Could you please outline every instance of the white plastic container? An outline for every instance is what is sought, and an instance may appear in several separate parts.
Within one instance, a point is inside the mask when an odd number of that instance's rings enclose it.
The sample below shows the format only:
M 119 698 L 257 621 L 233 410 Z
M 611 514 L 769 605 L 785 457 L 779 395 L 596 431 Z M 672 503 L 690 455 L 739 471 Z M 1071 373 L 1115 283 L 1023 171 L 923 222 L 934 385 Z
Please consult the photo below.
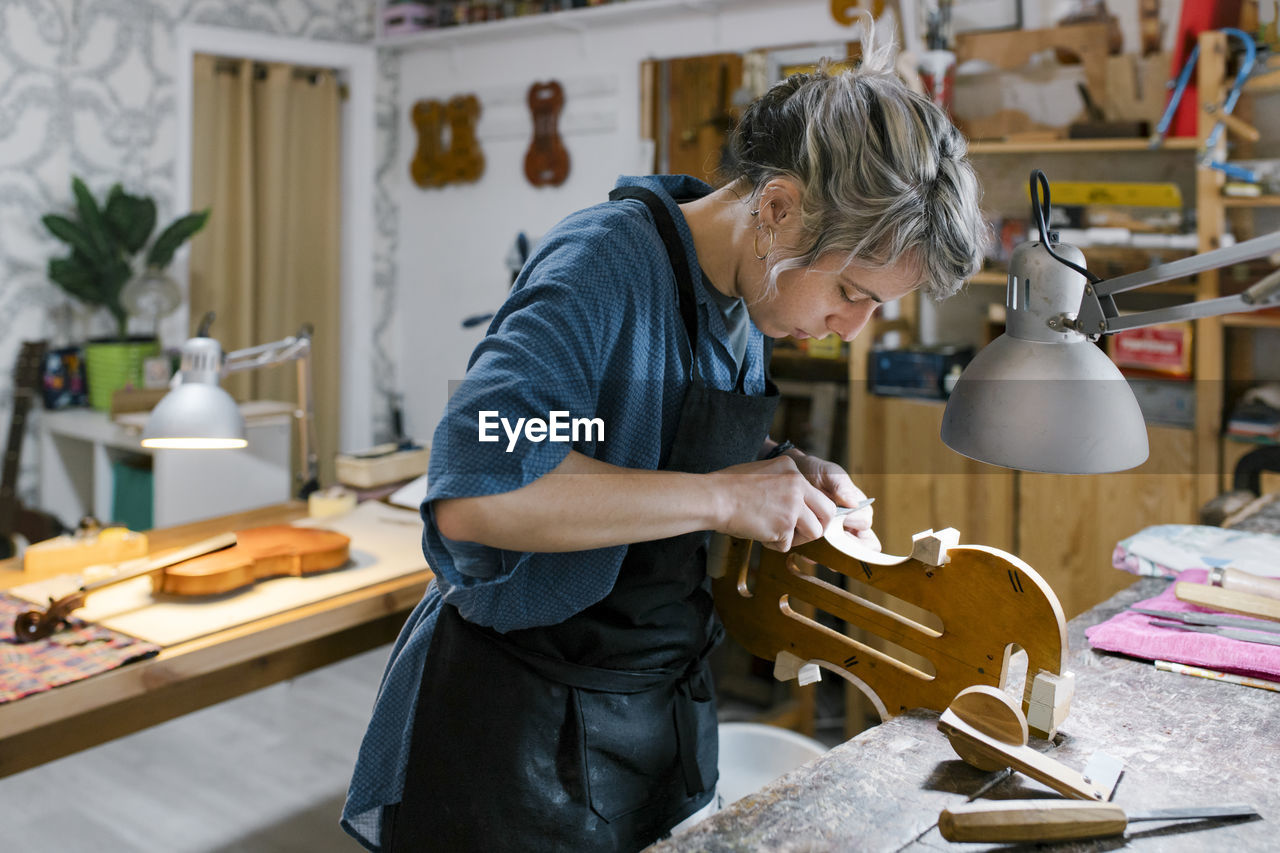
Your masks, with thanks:
M 740 722 L 719 724 L 719 771 L 718 796 L 721 808 L 757 791 L 776 779 L 825 753 L 827 749 L 823 744 L 811 738 L 786 729 L 762 724 Z

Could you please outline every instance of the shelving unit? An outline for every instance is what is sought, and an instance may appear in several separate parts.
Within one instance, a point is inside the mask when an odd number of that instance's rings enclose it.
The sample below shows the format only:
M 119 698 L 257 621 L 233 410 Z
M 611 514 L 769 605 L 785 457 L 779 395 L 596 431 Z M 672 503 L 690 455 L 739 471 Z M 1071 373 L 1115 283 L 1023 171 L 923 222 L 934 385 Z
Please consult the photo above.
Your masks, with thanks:
M 482 41 L 529 37 L 550 32 L 564 32 L 584 34 L 597 27 L 614 27 L 659 17 L 670 18 L 673 14 L 712 15 L 729 6 L 740 9 L 773 5 L 774 0 L 621 0 L 604 5 L 585 7 L 461 25 L 435 28 L 406 34 L 383 35 L 380 17 L 375 46 L 390 49 L 414 49 L 447 48 Z
M 1178 151 L 1193 151 L 1198 145 L 1197 139 L 1174 137 L 1153 148 L 1147 139 L 1066 139 L 1022 142 L 980 141 L 971 143 L 968 150 L 970 154 L 1102 153 L 1111 152 Z
M 1149 425 L 1150 459 L 1134 471 L 1089 477 L 1012 472 L 964 459 L 946 449 L 938 439 L 943 403 L 871 396 L 866 389 L 866 363 L 875 331 L 869 329 L 855 342 L 850 362 L 851 411 L 861 429 L 850 429 L 850 456 L 858 484 L 877 497 L 877 528 L 888 549 L 896 553 L 915 531 L 945 524 L 959 529 L 962 541 L 996 546 L 1014 552 L 1049 580 L 1069 616 L 1087 609 L 1132 581 L 1132 577 L 1111 569 L 1111 553 L 1117 541 L 1151 524 L 1196 521 L 1198 507 L 1220 491 L 1223 471 L 1252 446 L 1222 439 L 1224 379 L 1234 378 L 1224 346 L 1225 330 L 1280 329 L 1280 314 L 1240 314 L 1196 322 L 1195 344 L 1197 404 L 1193 429 Z M 1186 198 L 1194 198 L 1198 216 L 1198 253 L 1218 247 L 1228 209 L 1280 206 L 1280 197 L 1236 198 L 1222 196 L 1222 173 L 1198 166 L 1195 156 L 1212 128 L 1212 118 L 1202 113 L 1197 138 L 1169 138 L 1156 150 L 1144 139 L 974 143 L 968 148 L 983 176 L 989 198 L 1003 194 L 1004 210 L 1025 184 L 1024 165 L 1037 166 L 1105 181 L 1107 172 L 1140 171 L 1180 183 Z M 1221 91 L 1225 62 L 1224 36 L 1201 42 L 1199 92 Z M 1144 289 L 1144 293 L 1205 300 L 1219 295 L 1219 278 L 1215 273 Z M 990 288 L 1005 286 L 1007 274 L 994 268 L 977 274 L 969 284 Z
M 1280 329 L 1280 313 L 1240 313 L 1196 321 L 1196 347 L 1195 368 L 1198 388 L 1196 422 L 1197 458 L 1216 476 L 1199 478 L 1198 498 L 1204 501 L 1231 487 L 1231 474 L 1238 457 L 1260 445 L 1236 441 L 1225 434 L 1224 425 L 1229 414 L 1228 381 L 1235 382 L 1253 375 L 1242 362 L 1252 357 L 1252 347 L 1230 346 L 1227 330 L 1237 330 L 1246 335 L 1252 331 Z M 1226 180 L 1222 172 L 1202 166 L 1197 169 L 1197 218 L 1200 236 L 1200 252 L 1218 247 L 1227 229 L 1227 211 L 1280 208 L 1280 196 L 1234 197 L 1221 194 Z M 1219 93 L 1226 89 L 1227 36 L 1220 32 L 1205 32 L 1199 37 L 1200 59 L 1197 70 L 1197 84 L 1199 93 Z M 1245 83 L 1245 96 L 1280 89 L 1280 70 L 1267 71 Z M 1198 276 L 1198 299 L 1211 299 L 1220 295 L 1221 271 L 1212 271 Z M 1215 115 L 1203 103 L 1198 113 L 1197 131 L 1200 141 L 1207 140 L 1215 124 Z M 1226 137 L 1223 133 L 1211 155 L 1215 161 L 1227 161 Z

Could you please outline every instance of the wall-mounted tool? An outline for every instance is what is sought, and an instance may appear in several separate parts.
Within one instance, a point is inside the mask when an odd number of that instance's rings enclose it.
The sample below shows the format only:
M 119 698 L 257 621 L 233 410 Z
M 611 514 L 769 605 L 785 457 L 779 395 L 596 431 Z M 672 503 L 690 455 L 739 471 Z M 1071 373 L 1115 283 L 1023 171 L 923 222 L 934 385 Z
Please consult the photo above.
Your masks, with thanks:
M 1215 116 L 1216 120 L 1200 154 L 1200 164 L 1222 171 L 1231 177 L 1247 181 L 1257 181 L 1256 176 L 1249 170 L 1214 160 L 1213 155 L 1225 127 L 1240 135 L 1255 141 L 1261 137 L 1258 130 L 1232 115 L 1233 110 L 1247 79 L 1252 73 L 1256 61 L 1257 49 L 1253 38 L 1241 30 L 1229 27 L 1221 29 L 1224 33 L 1239 40 L 1244 47 L 1244 54 L 1240 60 L 1238 71 L 1221 104 L 1215 102 L 1205 103 L 1201 108 Z M 1172 96 L 1150 142 L 1150 148 L 1158 148 L 1162 143 L 1186 91 L 1199 54 L 1198 42 L 1192 49 L 1179 75 L 1174 82 Z
M 1255 818 L 1260 816 L 1251 806 L 1242 805 L 1172 808 L 1127 813 L 1120 806 L 1103 803 L 1043 799 L 969 803 L 941 811 L 937 826 L 944 839 L 955 842 L 1039 842 L 1084 839 L 1123 835 L 1129 823 L 1141 821 L 1210 820 Z

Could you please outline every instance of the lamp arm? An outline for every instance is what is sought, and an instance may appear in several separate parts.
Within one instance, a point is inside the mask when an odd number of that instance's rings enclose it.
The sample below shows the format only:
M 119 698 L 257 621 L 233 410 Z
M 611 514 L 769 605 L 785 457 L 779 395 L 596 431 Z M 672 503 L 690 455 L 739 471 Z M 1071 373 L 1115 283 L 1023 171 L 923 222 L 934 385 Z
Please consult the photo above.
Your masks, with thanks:
M 1238 243 L 1230 247 L 1215 250 L 1086 286 L 1074 326 L 1077 331 L 1089 335 L 1098 335 L 1179 320 L 1186 320 L 1254 310 L 1265 307 L 1277 301 L 1277 293 L 1280 289 L 1280 271 L 1269 274 L 1242 294 L 1190 303 L 1166 309 L 1158 309 L 1120 317 L 1112 296 L 1116 294 L 1270 255 L 1280 251 L 1280 232 Z
M 316 449 L 314 408 L 310 364 L 312 326 L 308 323 L 303 325 L 297 334 L 274 342 L 241 349 L 227 354 L 221 370 L 223 376 L 238 372 L 297 361 L 298 398 L 294 416 L 299 428 L 299 449 L 301 464 L 298 476 L 298 497 L 304 499 L 319 488 L 318 471 L 318 456 Z

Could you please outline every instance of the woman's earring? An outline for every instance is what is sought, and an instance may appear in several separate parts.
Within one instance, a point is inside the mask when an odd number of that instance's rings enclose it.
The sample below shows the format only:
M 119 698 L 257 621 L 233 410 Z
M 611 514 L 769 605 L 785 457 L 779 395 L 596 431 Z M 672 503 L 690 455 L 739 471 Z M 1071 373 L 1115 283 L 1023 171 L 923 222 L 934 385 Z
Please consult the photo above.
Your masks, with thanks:
M 755 238 L 753 242 L 753 248 L 756 259 L 761 260 L 765 260 L 773 248 L 775 237 L 775 231 L 771 228 L 768 229 L 769 239 L 769 244 L 764 254 L 760 253 L 758 244 L 759 242 L 759 235 L 761 228 L 757 226 Z

